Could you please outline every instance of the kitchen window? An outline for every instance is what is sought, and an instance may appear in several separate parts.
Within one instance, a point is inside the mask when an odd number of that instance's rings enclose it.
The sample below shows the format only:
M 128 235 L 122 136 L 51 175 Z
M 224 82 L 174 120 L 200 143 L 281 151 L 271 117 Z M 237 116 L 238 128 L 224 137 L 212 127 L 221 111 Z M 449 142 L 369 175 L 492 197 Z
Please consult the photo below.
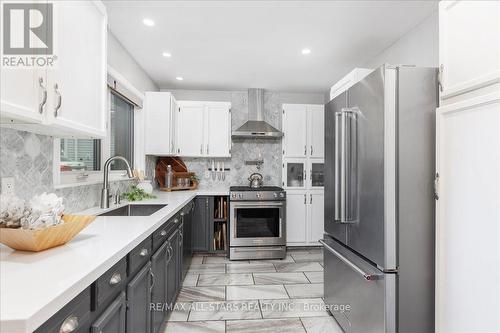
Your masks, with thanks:
M 59 160 L 58 173 L 59 179 L 55 179 L 55 184 L 61 185 L 102 181 L 102 170 L 104 162 L 111 156 L 120 155 L 125 157 L 133 168 L 134 156 L 134 105 L 125 98 L 110 89 L 109 93 L 108 136 L 106 139 L 56 139 L 56 143 L 55 148 L 59 156 Z M 110 178 L 120 179 L 123 172 L 126 168 L 122 161 L 113 161 L 110 166 L 111 171 Z

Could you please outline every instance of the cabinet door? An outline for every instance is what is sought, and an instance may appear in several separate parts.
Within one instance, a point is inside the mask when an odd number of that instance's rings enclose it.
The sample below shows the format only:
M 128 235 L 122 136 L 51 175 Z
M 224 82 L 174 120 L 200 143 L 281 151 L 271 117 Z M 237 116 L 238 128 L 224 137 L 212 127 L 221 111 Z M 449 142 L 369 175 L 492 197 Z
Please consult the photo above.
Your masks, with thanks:
M 167 259 L 168 257 L 167 252 L 168 242 L 164 242 L 164 244 L 155 252 L 151 258 L 151 271 L 154 277 L 151 295 L 151 304 L 165 304 L 167 299 L 166 289 L 167 285 L 167 279 L 166 275 L 167 271 Z M 151 311 L 151 320 L 152 332 L 154 333 L 158 332 L 167 313 L 165 308 L 156 308 Z
M 213 198 L 209 197 L 197 197 L 194 202 L 195 202 L 195 207 L 193 212 L 192 221 L 192 252 L 208 252 L 209 250 L 209 208 L 213 201 Z
M 314 245 L 318 244 L 318 240 L 323 238 L 324 230 L 324 195 L 323 191 L 313 191 L 309 193 L 308 221 L 309 228 L 308 233 L 308 242 L 314 244 Z
M 213 157 L 230 157 L 231 139 L 231 128 L 230 103 L 211 103 L 206 105 L 205 113 L 206 121 L 206 132 L 205 155 Z
M 91 333 L 118 333 L 125 332 L 126 322 L 126 299 L 125 292 L 122 292 L 110 305 L 99 317 L 91 326 Z
M 178 264 L 179 259 L 178 253 L 179 231 L 177 230 L 170 236 L 168 241 L 169 245 L 167 265 L 167 303 L 173 302 L 177 294 L 178 288 Z
M 151 264 L 149 261 L 130 282 L 127 286 L 127 333 L 150 333 L 151 315 L 150 309 L 151 297 L 151 278 L 153 277 L 151 269 Z
M 437 151 L 438 195 L 436 217 L 436 332 L 500 331 L 499 313 L 500 305 L 498 301 L 500 269 L 499 264 L 490 264 L 500 262 L 499 222 L 500 182 L 500 92 L 439 108 L 437 112 Z M 464 272 L 475 271 L 473 285 Z M 471 307 L 467 304 L 481 304 L 477 307 Z
M 0 68 L 0 80 L 1 122 L 6 123 L 10 122 L 17 123 L 21 123 L 38 124 L 42 123 L 47 109 L 47 72 L 46 67 L 31 67 L 8 66 L 2 65 Z M 18 40 L 23 32 L 16 28 L 14 23 L 11 34 L 11 47 L 27 47 L 28 42 L 23 39 Z M 18 22 L 23 19 L 24 11 L 12 11 L 3 13 L 10 16 L 11 22 Z M 30 40 L 28 46 L 40 48 L 45 47 L 34 40 Z M 44 0 L 29 1 L 38 6 L 47 6 L 47 2 Z M 44 57 L 48 55 L 47 52 L 37 50 L 36 53 Z M 8 10 L 5 6 L 2 10 Z M 18 33 L 16 37 L 15 29 Z M 33 55 L 26 55 L 30 57 Z
M 324 159 L 314 159 L 312 158 L 308 160 L 308 168 L 307 166 L 309 176 L 307 183 L 309 189 L 324 189 Z
M 325 128 L 324 115 L 324 105 L 310 105 L 307 107 L 308 113 L 308 141 L 309 151 L 308 153 L 310 157 L 319 158 L 324 158 L 324 150 L 325 136 L 324 132 Z
M 308 149 L 307 144 L 307 109 L 306 105 L 296 104 L 283 104 L 283 124 L 282 128 L 284 133 L 283 144 L 283 157 L 306 157 Z
M 172 102 L 173 99 L 170 92 L 146 92 L 145 97 L 145 107 L 143 111 L 145 114 L 145 134 L 145 153 L 153 155 L 170 155 L 174 149 L 172 141 L 172 114 L 176 112 L 171 112 Z
M 176 288 L 177 292 L 179 290 L 181 285 L 183 274 L 183 257 L 184 253 L 183 250 L 183 240 L 184 236 L 183 233 L 183 224 L 182 222 L 178 229 L 177 248 L 177 256 L 178 256 L 177 260 L 176 273 L 177 273 Z
M 179 102 L 180 108 L 178 126 L 178 152 L 180 156 L 203 156 L 205 151 L 204 148 L 204 105 L 199 103 L 187 103 Z
M 183 224 L 183 271 L 182 280 L 185 276 L 189 268 L 191 262 L 192 252 L 192 219 L 194 202 L 190 202 L 184 209 Z
M 80 1 L 54 1 L 54 38 L 57 42 L 55 50 L 57 61 L 54 68 L 48 71 L 48 89 L 49 93 L 48 106 L 48 114 L 52 126 L 57 130 L 57 134 L 63 136 L 89 137 L 104 138 L 106 134 L 106 109 L 107 91 L 106 87 L 107 57 L 106 41 L 107 35 L 107 18 L 104 6 L 100 2 Z
M 307 186 L 307 172 L 306 167 L 307 167 L 305 159 L 290 159 L 286 158 L 283 163 L 283 186 L 287 189 L 305 189 Z
M 500 81 L 500 1 L 440 1 L 439 6 L 439 48 L 440 62 L 443 67 L 442 81 L 443 89 L 441 97 L 446 98 L 487 85 L 491 83 Z
M 287 244 L 293 245 L 293 243 L 306 243 L 306 229 L 307 213 L 306 208 L 307 200 L 307 196 L 305 191 L 299 191 L 295 192 L 287 191 L 286 220 Z

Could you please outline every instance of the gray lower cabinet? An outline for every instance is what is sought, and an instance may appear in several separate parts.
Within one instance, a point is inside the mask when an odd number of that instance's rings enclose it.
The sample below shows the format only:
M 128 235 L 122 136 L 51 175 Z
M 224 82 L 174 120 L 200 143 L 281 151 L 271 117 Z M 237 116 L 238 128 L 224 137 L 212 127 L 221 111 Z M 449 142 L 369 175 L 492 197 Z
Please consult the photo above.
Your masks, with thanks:
M 151 294 L 151 302 L 152 306 L 151 313 L 151 324 L 153 333 L 158 333 L 167 313 L 167 306 L 166 302 L 167 298 L 167 262 L 168 256 L 167 249 L 170 244 L 166 241 L 153 255 L 151 259 L 151 269 L 153 276 L 153 284 Z
M 191 223 L 192 229 L 192 252 L 208 252 L 210 249 L 210 241 L 209 226 L 212 216 L 211 212 L 213 205 L 214 197 L 206 196 L 195 197 L 195 205 Z
M 121 333 L 125 332 L 126 322 L 126 299 L 125 292 L 121 292 L 117 298 L 113 301 L 91 326 L 91 333 Z
M 127 285 L 127 330 L 126 328 L 127 333 L 150 333 L 151 327 L 151 315 L 150 311 L 152 278 L 153 276 L 151 269 L 151 264 L 149 261 Z
M 168 240 L 169 245 L 168 250 L 169 255 L 168 260 L 166 273 L 167 275 L 167 303 L 169 304 L 175 301 L 175 298 L 179 289 L 178 275 L 179 265 L 179 253 L 178 249 L 179 237 L 179 229 L 176 229 L 173 233 Z
M 188 270 L 191 263 L 192 251 L 192 219 L 194 208 L 194 200 L 186 206 L 184 210 L 183 223 L 183 256 L 182 275 L 182 279 L 184 278 Z

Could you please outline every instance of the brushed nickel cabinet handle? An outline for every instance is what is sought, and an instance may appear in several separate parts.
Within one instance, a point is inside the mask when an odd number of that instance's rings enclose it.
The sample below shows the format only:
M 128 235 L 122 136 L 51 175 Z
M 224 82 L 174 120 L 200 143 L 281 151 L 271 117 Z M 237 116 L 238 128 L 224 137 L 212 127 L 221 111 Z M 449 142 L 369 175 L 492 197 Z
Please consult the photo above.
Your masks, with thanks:
M 57 82 L 54 86 L 54 88 L 55 92 L 58 97 L 58 101 L 56 106 L 54 110 L 54 116 L 56 117 L 58 116 L 58 112 L 60 109 L 62 105 L 62 96 L 60 92 L 58 90 L 58 86 Z
M 307 154 L 307 147 L 305 144 L 304 149 L 304 156 L 308 155 Z
M 109 284 L 112 285 L 116 285 L 120 283 L 121 283 L 122 279 L 121 278 L 121 274 L 117 272 L 115 272 L 111 277 L 109 281 Z
M 78 317 L 77 317 L 74 315 L 70 315 L 65 319 L 60 327 L 59 332 L 60 333 L 69 333 L 74 331 L 78 328 L 79 324 Z
M 46 86 L 43 85 L 43 79 L 41 76 L 39 79 L 39 85 L 42 90 L 43 97 L 41 102 L 39 105 L 39 113 L 41 114 L 43 113 L 43 109 L 47 101 L 47 91 Z

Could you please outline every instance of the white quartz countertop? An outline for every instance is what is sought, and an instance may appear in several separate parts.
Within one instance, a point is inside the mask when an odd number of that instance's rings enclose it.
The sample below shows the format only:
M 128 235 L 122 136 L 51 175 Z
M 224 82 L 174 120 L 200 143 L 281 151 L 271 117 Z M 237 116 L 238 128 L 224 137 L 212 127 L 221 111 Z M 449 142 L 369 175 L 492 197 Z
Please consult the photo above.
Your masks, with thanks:
M 213 190 L 209 189 L 200 191 L 155 192 L 156 199 L 134 202 L 134 204 L 168 204 L 150 216 L 127 216 L 123 217 L 100 216 L 71 241 L 65 245 L 37 253 L 15 251 L 0 244 L 0 331 L 12 333 L 23 332 L 31 332 L 41 325 L 139 244 L 197 195 L 228 195 L 228 189 Z M 126 204 L 122 204 L 106 210 L 95 208 L 85 210 L 82 214 L 98 214 Z

